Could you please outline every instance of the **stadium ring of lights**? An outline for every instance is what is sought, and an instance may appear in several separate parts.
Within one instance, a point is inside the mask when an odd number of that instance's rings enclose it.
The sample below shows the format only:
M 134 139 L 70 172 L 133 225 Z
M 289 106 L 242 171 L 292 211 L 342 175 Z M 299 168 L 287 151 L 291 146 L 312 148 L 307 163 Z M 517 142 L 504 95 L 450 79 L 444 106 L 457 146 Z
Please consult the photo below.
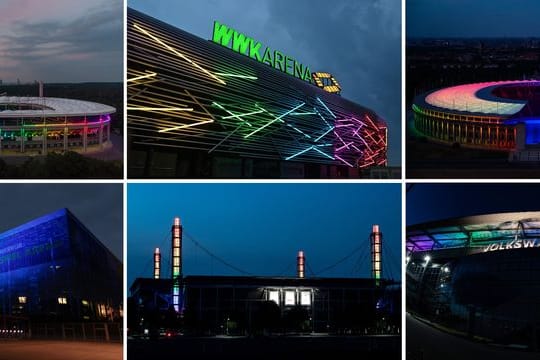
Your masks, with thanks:
M 414 117 L 414 126 L 417 131 L 431 140 L 449 144 L 457 143 L 465 147 L 499 150 L 520 150 L 530 145 L 540 144 L 540 81 L 531 80 L 508 81 L 477 83 L 454 86 L 425 93 L 416 97 L 412 106 Z
M 440 250 L 455 249 L 471 254 L 501 249 L 525 248 L 540 246 L 540 212 L 513 212 L 511 213 L 500 213 L 465 217 L 420 224 L 407 227 L 406 244 L 408 254 L 427 252 L 436 252 Z
M 115 113 L 116 109 L 110 106 L 93 102 L 61 98 L 39 97 L 18 97 L 0 96 L 0 154 L 16 154 L 34 152 L 45 154 L 49 151 L 64 151 L 71 150 L 85 152 L 90 149 L 99 148 L 109 142 L 111 114 Z

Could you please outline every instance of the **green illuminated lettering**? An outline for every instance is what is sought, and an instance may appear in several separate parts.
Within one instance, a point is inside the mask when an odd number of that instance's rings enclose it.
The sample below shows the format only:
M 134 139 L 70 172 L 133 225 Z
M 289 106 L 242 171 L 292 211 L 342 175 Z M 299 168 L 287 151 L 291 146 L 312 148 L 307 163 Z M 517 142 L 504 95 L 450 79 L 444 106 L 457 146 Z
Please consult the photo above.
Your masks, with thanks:
M 284 55 L 280 52 L 276 50 L 274 52 L 274 63 L 277 69 L 278 69 L 283 72 L 284 71 Z
M 305 73 L 304 65 L 300 63 L 296 62 L 294 62 L 294 76 L 300 78 L 300 79 L 304 79 L 304 71 Z
M 249 55 L 251 58 L 255 59 L 260 62 L 262 61 L 259 51 L 261 47 L 261 43 L 260 42 L 256 42 L 252 39 L 249 40 L 251 40 L 250 44 Z
M 303 81 L 304 80 L 308 82 L 311 82 L 312 78 L 311 73 L 309 67 L 306 67 L 305 70 L 303 77 Z
M 214 21 L 213 42 L 217 43 L 223 46 L 228 46 L 229 42 L 230 42 L 234 32 L 236 32 L 232 29 L 229 29 L 228 27 L 224 25 L 219 23 L 218 21 Z
M 274 67 L 272 56 L 271 52 L 269 48 L 266 48 L 266 49 L 263 56 L 262 62 L 263 62 L 273 67 Z
M 244 34 L 234 31 L 234 35 L 232 45 L 232 49 L 235 51 L 245 55 L 245 53 L 252 40 L 251 38 L 245 36 Z
M 290 58 L 287 55 L 285 58 L 285 62 L 286 66 L 285 67 L 285 71 L 287 74 L 294 75 L 294 63 L 295 63 L 294 59 Z M 289 73 L 289 69 L 290 67 L 291 71 Z

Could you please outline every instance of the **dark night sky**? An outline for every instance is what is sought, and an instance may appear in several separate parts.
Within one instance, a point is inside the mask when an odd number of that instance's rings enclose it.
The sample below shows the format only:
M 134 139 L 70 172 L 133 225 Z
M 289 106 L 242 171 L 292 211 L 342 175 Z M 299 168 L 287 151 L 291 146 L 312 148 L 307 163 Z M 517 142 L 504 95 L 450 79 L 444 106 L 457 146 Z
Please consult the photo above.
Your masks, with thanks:
M 122 262 L 123 234 L 123 184 L 0 184 L 0 191 L 2 199 L 2 210 L 0 218 L 0 233 L 57 210 L 66 207 Z
M 327 71 L 333 74 L 343 88 L 342 96 L 373 110 L 386 120 L 389 128 L 389 164 L 395 166 L 401 165 L 401 0 L 337 0 L 333 1 L 315 0 L 238 0 L 234 1 L 220 0 L 165 0 L 159 1 L 129 0 L 128 4 L 133 8 L 205 39 L 211 39 L 213 28 L 213 21 L 217 20 L 259 41 L 273 49 L 289 54 L 300 62 L 309 66 L 312 71 Z
M 502 212 L 535 211 L 540 211 L 540 184 L 495 184 L 470 183 L 466 184 L 416 184 L 408 191 L 406 201 L 406 225 L 412 225 L 424 222 L 464 216 Z
M 24 83 L 40 80 L 47 82 L 120 82 L 123 78 L 123 0 L 94 0 L 90 1 L 56 0 L 0 0 L 0 78 L 5 82 L 15 82 L 18 78 Z
M 184 275 L 241 275 L 208 256 L 189 239 L 186 233 L 212 252 L 238 268 L 255 275 L 273 275 L 294 276 L 297 250 L 305 250 L 307 262 L 315 273 L 345 257 L 359 246 L 363 248 L 341 265 L 320 275 L 326 277 L 370 276 L 369 244 L 368 240 L 372 224 L 379 224 L 383 233 L 383 247 L 389 249 L 390 257 L 394 259 L 391 267 L 383 257 L 383 271 L 386 278 L 390 272 L 394 279 L 400 279 L 401 233 L 401 184 L 213 184 L 128 184 L 128 286 L 138 277 L 152 277 L 152 259 L 154 248 L 160 247 L 163 255 L 162 276 L 169 277 L 170 229 L 174 216 L 180 216 L 184 230 L 183 245 Z
M 410 38 L 421 37 L 433 37 L 437 38 L 452 37 L 540 37 L 539 15 L 540 11 L 540 1 L 536 0 L 406 0 L 406 36 Z

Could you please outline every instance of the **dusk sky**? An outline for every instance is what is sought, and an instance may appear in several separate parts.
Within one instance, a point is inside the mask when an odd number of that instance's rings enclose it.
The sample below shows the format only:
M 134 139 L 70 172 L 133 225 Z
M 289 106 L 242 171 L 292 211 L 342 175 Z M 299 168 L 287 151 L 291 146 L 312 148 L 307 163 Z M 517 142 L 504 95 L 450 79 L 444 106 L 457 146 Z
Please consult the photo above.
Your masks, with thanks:
M 0 192 L 2 196 L 2 210 L 0 218 L 0 233 L 23 224 L 34 219 L 53 212 L 62 208 L 67 208 L 107 247 L 121 262 L 123 254 L 123 184 L 0 184 Z
M 370 255 L 369 236 L 373 224 L 379 224 L 383 235 L 383 247 L 390 252 L 383 254 L 383 276 L 401 279 L 401 184 L 215 184 L 128 184 L 128 288 L 136 277 L 152 277 L 152 258 L 155 247 L 160 247 L 162 254 L 162 277 L 170 277 L 170 232 L 174 216 L 180 216 L 183 227 L 183 245 L 184 275 L 243 275 L 212 258 L 194 244 L 194 239 L 215 255 L 246 272 L 260 276 L 271 275 L 294 276 L 297 250 L 304 250 L 308 266 L 315 274 L 338 261 L 360 247 L 351 257 L 331 270 L 319 275 L 323 277 L 370 277 Z M 308 268 L 305 275 L 310 276 L 311 272 Z
M 406 203 L 406 225 L 413 225 L 429 221 L 442 220 L 450 218 L 501 212 L 540 211 L 540 205 L 538 201 L 540 197 L 540 184 L 477 184 L 471 183 L 467 184 L 414 184 L 411 189 L 411 184 L 407 184 L 408 188 Z
M 75 0 L 1 0 L 0 5 L 0 78 L 5 83 L 12 83 L 20 79 L 21 83 L 27 83 L 35 80 L 53 83 L 64 82 L 123 82 L 123 0 L 95 0 L 89 1 Z
M 538 22 L 540 11 L 540 1 L 536 0 L 406 0 L 406 36 L 410 38 L 421 37 L 540 37 L 540 27 Z
M 211 39 L 215 19 L 263 43 L 269 47 L 290 55 L 298 61 L 309 66 L 311 71 L 326 71 L 332 73 L 342 87 L 342 96 L 374 111 L 387 121 L 389 132 L 389 164 L 395 166 L 401 165 L 401 0 L 339 0 L 335 1 L 315 0 L 238 0 L 234 1 L 220 0 L 163 0 L 159 1 L 129 0 L 128 6 L 205 39 Z

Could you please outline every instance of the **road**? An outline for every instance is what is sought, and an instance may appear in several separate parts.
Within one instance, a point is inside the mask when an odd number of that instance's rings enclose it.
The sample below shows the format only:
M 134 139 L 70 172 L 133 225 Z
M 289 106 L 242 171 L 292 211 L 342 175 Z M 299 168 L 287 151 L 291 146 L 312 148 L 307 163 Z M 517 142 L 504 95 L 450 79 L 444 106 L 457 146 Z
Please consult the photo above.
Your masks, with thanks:
M 128 360 L 140 360 L 169 358 L 174 359 L 236 359 L 270 359 L 274 360 L 315 358 L 328 360 L 349 359 L 378 359 L 401 360 L 401 338 L 397 336 L 354 336 L 346 337 L 318 336 L 284 337 L 258 337 L 254 338 L 240 337 L 209 337 L 205 338 L 191 337 L 172 339 L 150 340 L 128 340 Z
M 478 343 L 444 332 L 422 322 L 407 314 L 406 321 L 406 346 L 407 360 L 467 360 L 471 359 L 478 360 L 482 359 L 497 360 L 539 360 L 540 354 Z
M 14 340 L 0 340 L 0 360 L 102 360 L 122 360 L 123 353 L 121 343 L 101 343 L 89 342 L 55 341 Z

